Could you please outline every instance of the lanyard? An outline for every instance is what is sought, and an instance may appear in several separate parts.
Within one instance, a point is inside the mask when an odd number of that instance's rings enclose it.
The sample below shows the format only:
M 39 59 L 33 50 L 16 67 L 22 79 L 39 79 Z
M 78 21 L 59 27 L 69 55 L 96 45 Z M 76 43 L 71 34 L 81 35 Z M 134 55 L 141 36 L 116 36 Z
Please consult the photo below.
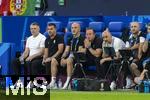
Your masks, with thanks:
M 78 37 L 75 44 L 75 48 L 74 51 L 77 51 L 77 45 L 79 41 L 79 39 Z M 71 41 L 71 51 L 73 51 L 73 44 L 74 40 L 73 42 L 74 37 Z

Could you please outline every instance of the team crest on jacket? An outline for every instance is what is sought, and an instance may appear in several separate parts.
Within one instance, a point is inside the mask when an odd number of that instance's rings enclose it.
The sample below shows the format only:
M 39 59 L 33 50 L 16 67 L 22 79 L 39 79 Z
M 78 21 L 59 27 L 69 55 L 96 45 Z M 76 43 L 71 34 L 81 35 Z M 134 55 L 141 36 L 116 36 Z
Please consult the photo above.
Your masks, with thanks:
M 18 15 L 22 15 L 24 12 L 25 14 L 25 12 L 27 8 L 27 0 L 10 0 L 10 10 L 11 12 L 16 11 L 17 16 Z

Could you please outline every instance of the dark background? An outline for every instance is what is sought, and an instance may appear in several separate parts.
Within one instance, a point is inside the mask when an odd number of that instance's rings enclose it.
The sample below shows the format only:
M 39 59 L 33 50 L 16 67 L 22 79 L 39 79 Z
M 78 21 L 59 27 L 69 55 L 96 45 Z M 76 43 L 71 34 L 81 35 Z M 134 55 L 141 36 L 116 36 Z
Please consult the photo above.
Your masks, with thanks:
M 103 15 L 120 15 L 122 16 L 127 14 L 128 15 L 149 15 L 150 13 L 150 0 L 65 0 L 65 6 L 59 6 L 58 1 L 59 0 L 48 0 L 48 10 L 52 11 L 56 11 L 56 15 L 63 16 L 86 16 L 88 15 L 92 16 Z

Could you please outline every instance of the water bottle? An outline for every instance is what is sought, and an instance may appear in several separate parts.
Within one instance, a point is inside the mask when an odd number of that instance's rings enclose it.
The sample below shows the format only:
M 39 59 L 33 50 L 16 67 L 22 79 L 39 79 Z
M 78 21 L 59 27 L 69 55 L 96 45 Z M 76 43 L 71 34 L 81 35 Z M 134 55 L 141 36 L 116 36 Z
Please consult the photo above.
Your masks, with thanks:
M 129 42 L 127 40 L 126 42 L 126 48 L 129 48 L 130 46 Z
M 61 89 L 62 87 L 62 80 L 60 78 L 58 81 L 58 88 Z

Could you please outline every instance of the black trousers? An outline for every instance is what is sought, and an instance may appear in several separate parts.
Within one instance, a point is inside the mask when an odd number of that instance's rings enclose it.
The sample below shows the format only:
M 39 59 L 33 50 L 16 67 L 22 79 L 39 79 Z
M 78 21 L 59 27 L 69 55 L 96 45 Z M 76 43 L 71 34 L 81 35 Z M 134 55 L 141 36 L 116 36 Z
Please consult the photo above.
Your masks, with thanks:
M 120 66 L 120 61 L 118 60 L 113 60 L 111 61 L 107 61 L 100 65 L 101 66 L 104 73 L 103 76 L 104 74 L 104 78 L 110 77 L 112 81 L 116 81 L 118 73 Z
M 86 55 L 86 61 L 84 65 L 87 66 L 96 66 L 96 75 L 98 79 L 103 79 L 104 77 L 104 71 L 103 66 L 100 66 L 100 60 L 101 58 L 100 57 L 96 57 L 91 55 Z
M 14 59 L 12 62 L 12 67 L 14 71 L 15 74 L 14 75 L 41 75 L 43 72 L 42 62 L 42 58 L 40 57 L 41 58 L 36 58 L 31 61 L 25 61 L 24 65 L 22 65 L 18 58 Z M 23 66 L 23 72 L 24 70 L 23 74 L 21 74 L 21 69 L 22 71 L 21 67 Z

